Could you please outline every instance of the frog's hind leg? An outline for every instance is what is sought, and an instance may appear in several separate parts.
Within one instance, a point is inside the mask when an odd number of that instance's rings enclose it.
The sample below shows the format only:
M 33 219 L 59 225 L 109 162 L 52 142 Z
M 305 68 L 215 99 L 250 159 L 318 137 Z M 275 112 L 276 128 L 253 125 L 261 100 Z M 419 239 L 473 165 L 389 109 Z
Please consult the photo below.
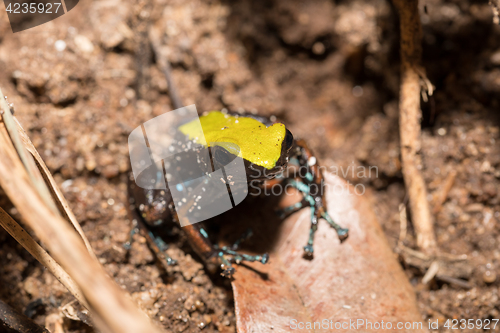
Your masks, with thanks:
M 209 271 L 214 272 L 218 265 L 222 270 L 221 275 L 231 278 L 235 271 L 231 264 L 232 263 L 240 264 L 243 261 L 247 261 L 251 262 L 258 261 L 264 264 L 267 262 L 269 257 L 267 253 L 262 255 L 248 255 L 237 252 L 240 244 L 245 240 L 252 236 L 251 230 L 247 230 L 232 246 L 226 246 L 220 247 L 210 241 L 207 231 L 199 224 L 195 224 L 191 225 L 187 225 L 183 227 L 184 232 L 188 235 L 188 239 L 192 247 L 204 260 Z
M 224 246 L 220 249 L 223 253 L 228 255 L 233 256 L 233 260 L 238 264 L 243 261 L 247 261 L 251 262 L 258 261 L 262 263 L 262 264 L 266 264 L 269 258 L 268 253 L 260 255 L 251 255 L 243 254 L 236 252 L 239 248 L 240 244 L 251 237 L 253 234 L 252 228 L 249 228 L 241 235 L 239 239 L 235 241 L 232 246 L 228 247 L 229 246 Z
M 234 269 L 231 265 L 231 262 L 236 262 L 234 263 L 239 264 L 244 261 L 250 262 L 254 262 L 258 261 L 264 264 L 268 263 L 269 257 L 268 252 L 261 255 L 252 255 L 244 254 L 237 252 L 241 243 L 248 239 L 253 235 L 253 231 L 249 228 L 234 242 L 232 246 L 224 246 L 219 249 L 217 255 L 220 259 L 223 271 L 222 275 L 230 277 L 234 273 Z
M 260 255 L 251 255 L 240 253 L 236 251 L 232 250 L 228 247 L 224 246 L 219 249 L 217 256 L 221 262 L 221 267 L 223 271 L 222 274 L 223 276 L 230 277 L 234 274 L 235 271 L 231 264 L 231 262 L 238 264 L 244 261 L 251 262 L 260 262 L 265 265 L 269 259 L 268 253 Z

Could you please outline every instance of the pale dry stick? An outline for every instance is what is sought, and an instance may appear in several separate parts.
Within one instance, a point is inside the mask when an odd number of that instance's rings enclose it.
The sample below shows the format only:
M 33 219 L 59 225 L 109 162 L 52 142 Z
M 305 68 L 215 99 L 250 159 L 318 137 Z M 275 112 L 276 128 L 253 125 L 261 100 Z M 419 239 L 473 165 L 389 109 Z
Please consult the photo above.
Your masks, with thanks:
M 401 203 L 399 207 L 400 215 L 400 233 L 396 250 L 403 257 L 405 262 L 426 272 L 422 279 L 422 284 L 427 284 L 436 277 L 441 280 L 464 288 L 470 288 L 472 287 L 468 282 L 450 275 L 444 275 L 443 271 L 456 276 L 461 276 L 464 271 L 461 262 L 467 261 L 467 255 L 453 255 L 440 252 L 431 256 L 407 247 L 404 244 L 407 232 L 407 213 L 405 204 Z M 449 181 L 447 181 L 444 187 L 446 188 L 451 186 Z
M 439 213 L 442 208 L 442 206 L 446 200 L 448 196 L 448 194 L 452 187 L 454 183 L 457 173 L 455 170 L 451 170 L 453 171 L 450 171 L 447 177 L 444 182 L 444 184 L 439 190 L 439 191 L 436 196 L 434 208 L 433 208 L 432 212 L 435 216 Z
M 407 214 L 406 205 L 402 203 L 399 206 L 400 229 L 400 233 L 398 241 L 398 247 L 404 246 L 404 242 L 406 238 L 407 232 Z
M 403 255 L 403 257 L 410 255 L 412 255 L 424 261 L 430 260 L 430 258 L 423 253 L 416 251 L 412 250 L 404 245 L 407 233 L 407 212 L 405 203 L 401 203 L 399 206 L 400 218 L 400 233 L 396 250 L 399 253 Z M 430 266 L 425 268 L 426 272 L 422 280 L 423 285 L 429 282 L 435 277 L 439 270 L 440 266 L 438 260 L 434 260 L 430 265 Z
M 1 89 L 0 90 L 0 111 L 1 119 L 10 138 L 15 148 L 29 175 L 31 180 L 37 189 L 42 198 L 53 211 L 57 213 L 57 209 L 43 180 L 39 173 L 33 159 L 23 148 L 22 142 L 17 132 L 16 125 L 12 114 Z
M 67 221 L 71 223 L 82 239 L 90 255 L 97 260 L 97 258 L 89 242 L 75 216 L 69 206 L 66 200 L 47 167 L 24 130 L 15 117 L 14 119 L 17 125 L 17 129 L 25 148 L 31 153 L 41 174 L 53 197 L 59 209 L 59 211 Z
M 61 267 L 16 221 L 0 207 L 0 225 L 21 245 L 38 261 L 49 270 L 52 275 L 67 288 L 74 297 L 84 306 L 88 309 L 88 304 L 75 283 Z
M 421 251 L 431 254 L 437 253 L 437 245 L 430 208 L 427 199 L 427 191 L 421 170 L 422 166 L 421 151 L 421 127 L 420 122 L 421 118 L 420 99 L 421 86 L 420 82 L 421 74 L 425 72 L 421 64 L 421 27 L 418 9 L 418 0 L 393 0 L 399 14 L 401 37 L 401 81 L 399 106 L 400 110 L 400 131 L 402 166 L 402 170 L 406 187 L 408 192 L 412 219 L 417 234 L 417 245 Z
M 95 325 L 103 333 L 127 333 L 146 332 L 157 333 L 161 332 L 144 313 L 139 310 L 135 305 L 104 271 L 101 265 L 90 256 L 83 242 L 76 232 L 63 218 L 48 207 L 33 185 L 27 172 L 4 128 L 0 134 L 0 185 L 19 212 L 24 222 L 33 230 L 35 234 L 46 246 L 54 258 L 77 284 L 88 303 Z
M 22 127 L 19 123 L 16 118 L 11 115 L 10 109 L 0 88 L 0 108 L 1 120 L 23 163 L 31 179 L 41 196 L 51 209 L 63 215 L 76 229 L 82 238 L 90 254 L 97 260 L 89 242 L 62 194 L 48 169 Z M 23 145 L 31 153 L 31 157 L 23 148 Z
M 6 303 L 0 300 L 0 328 L 2 332 L 14 332 L 45 333 L 49 333 L 49 331 L 33 322 L 30 318 L 18 312 Z
M 436 260 L 432 262 L 424 276 L 423 275 L 422 282 L 424 284 L 428 284 L 436 275 L 439 272 L 440 266 L 439 262 L 440 261 Z

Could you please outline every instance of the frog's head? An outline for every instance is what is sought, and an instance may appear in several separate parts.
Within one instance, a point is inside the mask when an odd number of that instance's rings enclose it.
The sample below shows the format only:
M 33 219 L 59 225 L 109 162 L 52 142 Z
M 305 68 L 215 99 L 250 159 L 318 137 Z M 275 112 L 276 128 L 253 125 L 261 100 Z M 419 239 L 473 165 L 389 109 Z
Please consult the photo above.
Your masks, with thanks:
M 276 177 L 279 173 L 283 172 L 287 165 L 288 164 L 290 152 L 294 144 L 294 139 L 292 134 L 289 130 L 285 128 L 285 135 L 282 140 L 280 144 L 281 148 L 279 152 L 279 156 L 272 167 L 267 167 L 257 163 L 254 163 L 246 159 L 244 160 L 247 174 L 247 178 L 250 180 L 261 180 L 272 179 Z

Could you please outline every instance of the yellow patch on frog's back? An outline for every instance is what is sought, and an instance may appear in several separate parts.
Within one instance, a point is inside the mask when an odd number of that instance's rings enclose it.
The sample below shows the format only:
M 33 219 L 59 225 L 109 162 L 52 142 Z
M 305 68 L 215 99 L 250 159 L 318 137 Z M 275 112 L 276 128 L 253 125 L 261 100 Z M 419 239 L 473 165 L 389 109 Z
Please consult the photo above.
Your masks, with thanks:
M 285 137 L 286 129 L 284 124 L 278 123 L 268 127 L 257 120 L 249 117 L 227 115 L 218 111 L 213 111 L 199 118 L 203 131 L 202 133 L 197 119 L 178 127 L 180 131 L 189 137 L 189 139 L 205 146 L 214 145 L 218 145 L 257 165 L 270 169 L 274 167 L 281 154 L 282 143 Z M 237 148 L 235 149 L 234 145 L 239 146 L 239 154 Z

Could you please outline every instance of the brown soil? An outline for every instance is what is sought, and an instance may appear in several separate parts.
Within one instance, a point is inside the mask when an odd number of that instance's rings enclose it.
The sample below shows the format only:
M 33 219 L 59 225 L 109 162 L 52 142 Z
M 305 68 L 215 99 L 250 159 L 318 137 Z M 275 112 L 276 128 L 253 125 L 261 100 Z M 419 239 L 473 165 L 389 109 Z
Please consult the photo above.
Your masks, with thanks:
M 398 24 L 394 9 L 388 1 L 278 1 L 243 1 L 157 0 L 152 2 L 107 0 L 81 3 L 65 16 L 41 26 L 12 35 L 5 12 L 0 13 L 0 86 L 16 110 L 16 114 L 55 177 L 106 270 L 163 326 L 176 332 L 236 332 L 231 289 L 226 279 L 208 275 L 181 233 L 174 232 L 168 253 L 180 262 L 167 273 L 156 262 L 143 237 L 135 236 L 130 252 L 123 248 L 132 227 L 125 208 L 128 165 L 127 137 L 130 131 L 145 121 L 172 109 L 165 79 L 157 67 L 144 33 L 149 22 L 163 31 L 162 44 L 172 66 L 174 79 L 185 104 L 195 103 L 199 111 L 226 108 L 280 116 L 295 135 L 306 139 L 324 166 L 342 175 L 353 184 L 363 184 L 373 196 L 373 205 L 391 245 L 396 248 L 400 226 L 398 206 L 404 201 L 405 192 L 400 165 L 397 103 L 399 83 Z M 428 0 L 422 9 L 424 64 L 437 91 L 428 102 L 423 102 L 423 168 L 432 208 L 449 174 L 456 171 L 456 178 L 440 211 L 434 216 L 438 243 L 443 252 L 468 255 L 473 272 L 469 279 L 471 290 L 443 282 L 421 283 L 423 272 L 408 265 L 404 266 L 417 294 L 424 320 L 500 318 L 498 296 L 500 265 L 500 180 L 499 122 L 500 64 L 500 27 L 492 24 L 492 11 L 486 2 Z M 0 298 L 20 310 L 25 311 L 41 325 L 55 325 L 60 307 L 72 300 L 66 290 L 5 232 L 0 229 Z M 69 332 L 92 332 L 83 322 L 65 319 L 64 324 Z M 358 166 L 378 168 L 370 176 L 351 171 Z M 411 224 L 405 245 L 415 246 Z M 0 204 L 9 207 L 4 197 Z

